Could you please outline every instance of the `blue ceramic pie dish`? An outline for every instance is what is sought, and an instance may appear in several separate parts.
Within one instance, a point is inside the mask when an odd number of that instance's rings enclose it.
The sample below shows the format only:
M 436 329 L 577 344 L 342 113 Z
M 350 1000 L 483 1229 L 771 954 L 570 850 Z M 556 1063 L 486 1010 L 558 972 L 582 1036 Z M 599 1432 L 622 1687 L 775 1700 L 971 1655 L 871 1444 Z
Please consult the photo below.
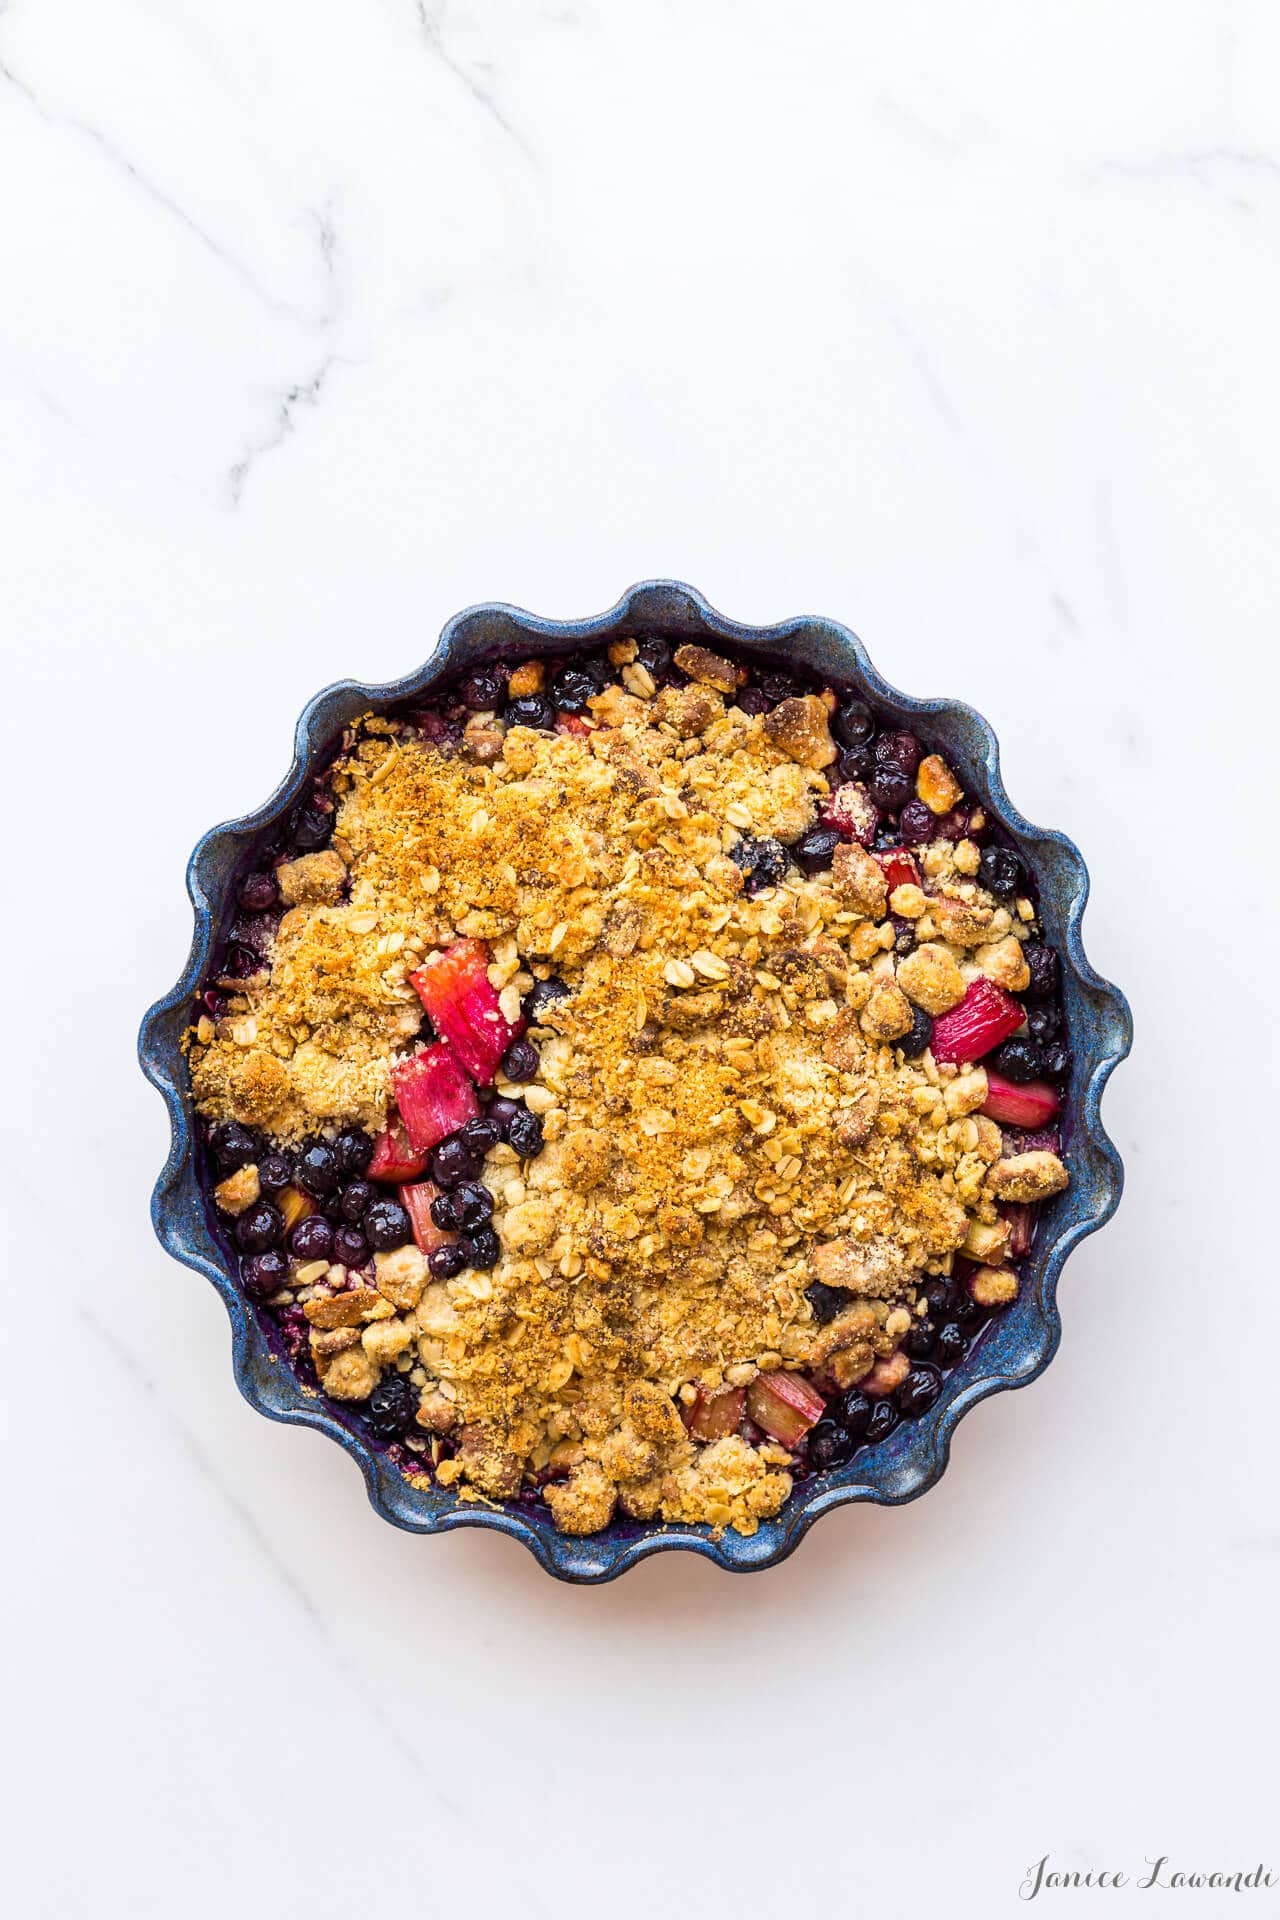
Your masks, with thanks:
M 226 1304 L 232 1327 L 234 1372 L 245 1398 L 271 1418 L 312 1426 L 339 1442 L 359 1463 L 373 1507 L 388 1521 L 421 1534 L 475 1526 L 503 1532 L 526 1546 L 550 1574 L 579 1583 L 610 1580 L 649 1554 L 689 1549 L 735 1572 L 772 1566 L 788 1555 L 821 1513 L 853 1501 L 900 1504 L 931 1488 L 946 1467 L 952 1433 L 963 1414 L 988 1394 L 1031 1382 L 1052 1359 L 1061 1333 L 1055 1290 L 1072 1247 L 1108 1220 L 1122 1195 L 1123 1166 L 1100 1121 L 1100 1101 L 1107 1078 L 1131 1045 L 1132 1023 L 1125 997 L 1089 967 L 1080 928 L 1090 881 L 1080 852 L 1064 835 L 1032 826 L 1011 806 L 1000 778 L 997 741 L 987 721 L 959 701 L 904 696 L 881 679 L 854 633 L 830 620 L 802 616 L 770 627 L 742 626 L 715 612 L 695 590 L 673 581 L 650 581 L 630 589 L 612 610 L 593 619 L 557 623 L 499 603 L 475 607 L 452 618 L 427 661 L 403 680 L 378 687 L 344 681 L 315 695 L 298 721 L 292 767 L 273 797 L 253 813 L 207 832 L 192 854 L 186 879 L 196 918 L 192 947 L 180 980 L 144 1017 L 138 1044 L 143 1071 L 166 1100 L 172 1127 L 172 1147 L 151 1201 L 154 1229 L 169 1253 L 209 1278 Z M 641 631 L 671 641 L 727 642 L 743 654 L 804 663 L 834 686 L 865 694 L 881 711 L 915 727 L 953 765 L 968 791 L 998 818 L 1036 876 L 1045 935 L 1060 955 L 1074 1069 L 1061 1124 L 1071 1185 L 1044 1209 L 1017 1303 L 992 1321 L 963 1361 L 946 1376 L 942 1393 L 926 1417 L 901 1424 L 880 1447 L 863 1449 L 849 1465 L 802 1480 L 778 1517 L 749 1538 L 731 1531 L 716 1541 L 706 1527 L 616 1522 L 595 1537 L 566 1537 L 536 1508 L 500 1509 L 462 1502 L 452 1491 L 414 1489 L 386 1456 L 371 1447 L 357 1421 L 298 1381 L 238 1284 L 234 1254 L 217 1225 L 205 1188 L 181 1039 L 223 929 L 219 919 L 250 848 L 292 806 L 347 724 L 363 712 L 422 695 L 441 679 L 486 658 L 571 652 Z

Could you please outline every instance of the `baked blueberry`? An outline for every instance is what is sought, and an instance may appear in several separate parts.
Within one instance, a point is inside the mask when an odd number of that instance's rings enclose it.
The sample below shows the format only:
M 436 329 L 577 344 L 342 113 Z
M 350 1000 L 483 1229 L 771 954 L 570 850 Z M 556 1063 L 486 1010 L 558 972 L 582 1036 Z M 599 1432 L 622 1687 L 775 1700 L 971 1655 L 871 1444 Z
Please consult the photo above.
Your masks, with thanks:
M 595 676 L 580 666 L 570 666 L 561 670 L 552 680 L 550 691 L 555 707 L 561 712 L 573 716 L 579 716 L 587 712 L 589 700 L 603 690 Z
M 847 1429 L 830 1419 L 824 1417 L 810 1432 L 808 1444 L 808 1464 L 813 1471 L 821 1472 L 848 1462 L 856 1448 L 856 1441 Z
M 262 1253 L 279 1246 L 284 1232 L 283 1216 L 275 1205 L 266 1201 L 259 1201 L 240 1215 L 236 1225 L 236 1239 L 241 1249 L 248 1254 Z
M 636 663 L 644 667 L 655 680 L 659 680 L 670 669 L 672 661 L 672 650 L 666 641 L 657 636 L 646 636 L 636 642 Z
M 500 1072 L 505 1079 L 519 1083 L 528 1082 L 535 1078 L 539 1067 L 539 1054 L 535 1045 L 523 1037 L 514 1041 L 508 1048 L 500 1064 Z
M 958 1291 L 952 1283 L 940 1278 L 927 1280 L 920 1290 L 926 1302 L 929 1313 L 935 1318 L 944 1319 L 951 1313 Z
M 428 1267 L 435 1280 L 446 1280 L 454 1278 L 461 1273 L 467 1264 L 466 1255 L 458 1242 L 446 1242 L 433 1249 L 428 1257 Z
M 927 1359 L 934 1353 L 940 1331 L 936 1321 L 926 1316 L 915 1321 L 904 1337 L 903 1345 L 910 1358 L 917 1359 Z
M 895 814 L 911 799 L 913 791 L 912 777 L 891 762 L 877 764 L 868 783 L 868 791 L 873 802 L 882 813 Z
M 397 1201 L 387 1198 L 375 1201 L 365 1213 L 362 1224 L 363 1236 L 375 1251 L 387 1251 L 404 1244 L 413 1237 L 408 1211 Z
M 1024 944 L 1023 957 L 1028 967 L 1031 977 L 1028 991 L 1037 995 L 1050 996 L 1058 989 L 1059 965 L 1057 954 L 1050 948 L 1038 942 Z
M 493 666 L 482 666 L 475 669 L 463 679 L 458 690 L 462 704 L 471 711 L 493 712 L 498 708 L 505 690 L 506 676 Z
M 313 1197 L 328 1195 L 337 1186 L 339 1178 L 339 1163 L 337 1154 L 332 1146 L 324 1141 L 314 1141 L 305 1146 L 298 1158 L 296 1177 L 298 1185 Z
M 289 1235 L 289 1250 L 299 1261 L 329 1260 L 332 1256 L 334 1235 L 332 1225 L 318 1213 L 299 1220 Z
M 921 845 L 936 838 L 936 817 L 925 803 L 916 797 L 909 800 L 901 809 L 899 821 L 903 842 L 909 845 Z
M 1069 1079 L 1071 1063 L 1069 1051 L 1063 1043 L 1056 1041 L 1049 1044 L 1043 1051 L 1043 1070 L 1046 1078 L 1055 1085 L 1061 1085 Z
M 211 1140 L 211 1149 L 219 1168 L 229 1172 L 257 1160 L 260 1150 L 259 1135 L 234 1121 L 216 1129 Z
M 353 1226 L 358 1224 L 377 1195 L 377 1190 L 371 1182 L 358 1178 L 351 1181 L 343 1188 L 340 1198 L 340 1212 L 343 1222 Z
M 1058 1036 L 1061 1025 L 1061 1012 L 1052 1000 L 1025 1000 L 1028 1030 L 1032 1039 L 1042 1044 L 1053 1040 Z
M 504 719 L 508 727 L 521 726 L 538 731 L 554 732 L 556 712 L 553 702 L 542 694 L 521 695 L 509 701 L 504 711 Z
M 447 1137 L 433 1149 L 431 1157 L 431 1175 L 437 1185 L 446 1189 L 476 1178 L 482 1165 L 482 1157 L 459 1133 Z
M 999 899 L 1006 900 L 1014 896 L 1024 882 L 1024 870 L 1020 858 L 1012 848 L 998 844 L 992 844 L 983 848 L 980 857 L 980 877 L 982 885 Z
M 914 735 L 906 731 L 891 731 L 880 735 L 875 742 L 875 759 L 879 765 L 893 767 L 909 777 L 915 774 L 923 754 L 921 743 Z
M 966 1286 L 958 1285 L 955 1290 L 955 1295 L 951 1308 L 951 1316 L 958 1325 L 968 1328 L 972 1331 L 983 1316 L 983 1310 L 973 1299 Z
M 456 1232 L 461 1224 L 459 1204 L 456 1197 L 459 1189 L 437 1194 L 432 1200 L 430 1206 L 430 1214 L 433 1224 L 442 1232 Z
M 247 1258 L 242 1264 L 241 1277 L 246 1290 L 258 1298 L 265 1298 L 279 1291 L 288 1282 L 289 1266 L 287 1256 L 279 1249 L 270 1249 Z
M 990 1059 L 991 1066 L 1006 1079 L 1017 1084 L 1025 1084 L 1038 1078 L 1044 1071 L 1044 1058 L 1042 1050 L 1035 1040 L 1029 1037 L 1014 1037 L 999 1046 Z
M 517 1114 L 526 1111 L 523 1103 L 505 1096 L 496 1096 L 489 1102 L 483 1122 L 469 1121 L 462 1130 L 464 1138 L 472 1145 L 471 1128 L 486 1123 L 498 1128 L 498 1136 L 480 1150 L 477 1135 L 476 1140 L 477 1151 L 488 1151 L 490 1146 L 497 1144 L 497 1139 L 505 1140 L 508 1136 L 510 1125 Z
M 915 1059 L 920 1057 L 930 1045 L 933 1033 L 933 1020 L 922 1008 L 912 1006 L 912 1026 L 908 1033 L 895 1042 L 906 1059 Z
M 899 1411 L 908 1418 L 916 1418 L 928 1410 L 937 1399 L 941 1388 L 941 1376 L 935 1367 L 924 1365 L 914 1366 L 896 1391 L 896 1401 Z
M 507 1142 L 522 1159 L 531 1159 L 541 1152 L 544 1143 L 542 1122 L 539 1117 L 526 1108 L 520 1108 L 513 1117 L 507 1130 Z
M 953 1321 L 949 1321 L 939 1329 L 932 1357 L 940 1368 L 948 1368 L 958 1363 L 967 1350 L 970 1336 L 966 1330 Z
M 525 997 L 522 1006 L 523 1016 L 529 1025 L 538 1026 L 545 1015 L 553 1007 L 570 996 L 570 989 L 559 976 L 551 975 L 547 979 L 538 981 Z
M 880 1399 L 874 1403 L 865 1435 L 866 1441 L 870 1444 L 876 1444 L 883 1441 L 894 1431 L 900 1420 L 900 1415 L 898 1410 L 890 1399 Z
M 485 1225 L 492 1219 L 494 1211 L 494 1197 L 487 1186 L 479 1182 L 467 1182 L 454 1189 L 448 1198 L 456 1215 L 454 1227 L 471 1232 Z
M 829 870 L 832 866 L 835 849 L 842 843 L 842 836 L 833 828 L 816 826 L 806 831 L 791 847 L 791 856 L 802 870 L 810 875 Z
M 875 718 L 869 706 L 860 699 L 852 698 L 847 700 L 838 707 L 831 724 L 831 730 L 839 744 L 847 748 L 857 748 L 865 746 L 871 741 L 876 725 Z
M 263 1156 L 258 1163 L 258 1178 L 261 1192 L 269 1198 L 273 1197 L 293 1182 L 294 1168 L 291 1156 L 282 1151 L 273 1151 Z
M 785 876 L 789 861 L 788 850 L 776 839 L 745 834 L 729 852 L 730 859 L 744 872 L 744 890 L 750 895 L 779 884 Z
M 859 1389 L 855 1388 L 849 1390 L 829 1409 L 844 1427 L 857 1439 L 864 1437 L 868 1432 L 877 1403 Z
M 370 1248 L 363 1231 L 355 1226 L 344 1225 L 339 1227 L 334 1236 L 333 1257 L 340 1264 L 352 1270 L 360 1269 L 366 1265 L 370 1256 Z
M 278 886 L 273 872 L 259 871 L 248 875 L 242 882 L 239 891 L 240 904 L 249 913 L 255 914 L 268 912 L 279 902 Z
M 849 782 L 866 783 L 875 769 L 874 753 L 869 745 L 845 748 L 840 754 L 837 762 L 838 784 Z
M 293 848 L 298 853 L 317 851 L 327 844 L 332 831 L 332 814 L 326 810 L 316 806 L 304 806 L 294 815 L 290 835 Z
M 494 1267 L 501 1256 L 501 1246 L 497 1234 L 491 1227 L 483 1226 L 474 1233 L 462 1236 L 460 1244 L 467 1265 L 477 1270 L 486 1271 Z
M 820 1281 L 812 1281 L 806 1289 L 806 1295 L 812 1307 L 815 1321 L 820 1325 L 829 1324 L 850 1302 L 850 1295 L 844 1290 L 832 1287 Z
M 513 1112 L 519 1109 L 515 1101 L 495 1099 L 486 1114 L 466 1122 L 460 1131 L 463 1140 L 472 1152 L 484 1156 L 503 1139 L 503 1120 L 495 1110 L 501 1107 L 510 1107 Z
M 333 1148 L 341 1175 L 355 1175 L 365 1173 L 371 1161 L 375 1144 L 369 1135 L 357 1129 L 347 1129 L 338 1134 L 333 1143 Z
M 368 1418 L 376 1437 L 389 1442 L 403 1437 L 409 1433 L 422 1431 L 417 1427 L 416 1418 L 419 1395 L 406 1376 L 393 1373 L 382 1378 L 369 1397 L 366 1408 Z

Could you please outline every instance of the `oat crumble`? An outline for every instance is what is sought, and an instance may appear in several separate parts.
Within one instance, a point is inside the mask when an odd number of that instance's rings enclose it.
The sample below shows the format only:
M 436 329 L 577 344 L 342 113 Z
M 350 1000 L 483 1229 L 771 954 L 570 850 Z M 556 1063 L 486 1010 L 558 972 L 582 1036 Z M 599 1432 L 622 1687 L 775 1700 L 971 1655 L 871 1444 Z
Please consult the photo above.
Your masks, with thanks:
M 929 1405 L 981 1319 L 1014 1301 L 1035 1207 L 1068 1182 L 1051 1125 L 1066 1067 L 1053 956 L 1039 936 L 1025 870 L 965 799 L 955 772 L 908 734 L 881 729 L 863 702 L 645 635 L 595 661 L 480 668 L 433 707 L 361 720 L 265 868 L 244 880 L 230 946 L 188 1037 L 193 1098 L 210 1131 L 215 1201 L 243 1254 L 245 1282 L 329 1397 L 363 1409 L 408 1476 L 493 1500 L 543 1500 L 561 1531 L 590 1534 L 621 1515 L 752 1531 L 784 1506 L 797 1475 L 831 1467 Z

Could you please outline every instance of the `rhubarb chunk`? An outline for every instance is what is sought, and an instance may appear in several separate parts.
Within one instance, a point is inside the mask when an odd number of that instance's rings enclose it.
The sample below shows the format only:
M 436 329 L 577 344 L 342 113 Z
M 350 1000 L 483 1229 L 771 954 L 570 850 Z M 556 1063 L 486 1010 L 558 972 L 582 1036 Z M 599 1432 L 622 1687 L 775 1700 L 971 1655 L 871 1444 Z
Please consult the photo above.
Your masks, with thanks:
M 1010 1203 L 999 1209 L 1009 1228 L 1008 1252 L 1010 1259 L 1020 1259 L 1031 1251 L 1035 1215 L 1032 1206 L 1027 1203 Z
M 483 941 L 465 938 L 428 958 L 422 968 L 408 976 L 440 1036 L 450 1042 L 458 1058 L 471 1077 L 481 1084 L 491 1083 L 502 1056 L 521 1029 L 521 1022 L 509 1022 L 501 1012 L 498 995 L 488 979 L 489 952 Z
M 276 1197 L 276 1204 L 280 1211 L 284 1222 L 284 1229 L 287 1234 L 294 1226 L 315 1212 L 316 1208 L 313 1200 L 298 1188 L 291 1185 L 285 1187 Z
M 905 885 L 919 886 L 921 882 L 920 872 L 912 855 L 903 846 L 879 850 L 875 856 L 883 870 L 888 892 L 892 893 L 898 886 Z
M 414 1154 L 424 1154 L 480 1112 L 476 1095 L 450 1043 L 442 1040 L 411 1057 L 393 1072 L 392 1083 L 404 1130 Z
M 941 1063 L 971 1062 L 980 1058 L 1012 1033 L 1024 1020 L 1024 1009 L 1015 999 L 988 979 L 982 977 L 972 981 L 959 1004 L 935 1020 L 931 1045 L 935 1060 Z
M 1047 1082 L 1039 1081 L 1016 1084 L 988 1067 L 987 1071 L 988 1093 L 981 1110 L 984 1115 L 1002 1124 L 1028 1130 L 1043 1128 L 1060 1109 L 1060 1097 Z
M 743 1414 L 745 1402 L 745 1389 L 724 1388 L 714 1391 L 699 1389 L 698 1396 L 687 1416 L 686 1422 L 688 1431 L 694 1439 L 704 1442 L 713 1442 L 736 1432 Z
M 376 1140 L 374 1152 L 367 1170 L 367 1178 L 390 1184 L 396 1184 L 414 1178 L 425 1170 L 430 1151 L 415 1152 L 399 1119 L 395 1119 Z
M 457 1236 L 438 1227 L 431 1216 L 431 1206 L 442 1190 L 431 1181 L 425 1180 L 420 1182 L 400 1185 L 400 1199 L 409 1216 L 416 1245 L 424 1255 L 429 1255 L 435 1248 L 454 1241 Z
M 879 812 L 865 787 L 857 781 L 848 781 L 837 786 L 829 795 L 820 814 L 822 824 L 838 831 L 847 839 L 854 839 L 869 848 L 880 820 Z
M 816 1423 L 825 1410 L 825 1401 L 803 1376 L 785 1371 L 758 1375 L 746 1390 L 746 1407 L 751 1419 L 773 1438 L 786 1447 L 794 1447 Z

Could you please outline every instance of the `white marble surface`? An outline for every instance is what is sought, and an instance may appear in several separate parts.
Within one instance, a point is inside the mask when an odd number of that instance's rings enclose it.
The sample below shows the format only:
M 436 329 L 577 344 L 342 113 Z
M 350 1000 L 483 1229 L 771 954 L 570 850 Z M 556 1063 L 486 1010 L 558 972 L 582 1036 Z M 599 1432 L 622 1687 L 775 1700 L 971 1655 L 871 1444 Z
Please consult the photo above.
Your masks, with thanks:
M 9 693 L 5 909 L 8 1512 L 6 1894 L 26 1916 L 521 1915 L 1012 1912 L 1026 1865 L 1046 1852 L 1065 1869 L 1280 1865 L 1274 1789 L 1278 1589 L 1274 1207 L 1274 792 L 1280 15 L 1264 0 L 874 6 L 829 0 L 362 0 L 11 0 L 0 12 L 0 560 Z M 605 1591 L 566 1591 L 503 1540 L 402 1538 L 372 1516 L 353 1465 L 321 1439 L 261 1421 L 234 1391 L 221 1304 L 153 1243 L 145 1209 L 167 1125 L 132 1061 L 135 1022 L 187 952 L 182 866 L 197 833 L 271 790 L 303 698 L 334 677 L 404 672 L 458 606 L 496 596 L 565 616 L 596 610 L 649 573 L 682 575 L 742 619 L 824 610 L 859 628 L 886 674 L 912 691 L 963 693 L 994 720 L 1017 802 L 1077 837 L 1094 867 L 1090 952 L 1133 995 L 1139 1047 L 1107 1098 L 1131 1182 L 1119 1219 L 1069 1263 L 1062 1352 L 1044 1381 L 971 1417 L 942 1486 L 908 1510 L 834 1515 L 784 1568 L 740 1582 L 680 1556 L 648 1564 Z M 1064 1911 L 1146 1909 L 1133 1889 L 1041 1896 Z M 1188 1896 L 1174 1911 L 1275 1911 L 1275 1892 Z

